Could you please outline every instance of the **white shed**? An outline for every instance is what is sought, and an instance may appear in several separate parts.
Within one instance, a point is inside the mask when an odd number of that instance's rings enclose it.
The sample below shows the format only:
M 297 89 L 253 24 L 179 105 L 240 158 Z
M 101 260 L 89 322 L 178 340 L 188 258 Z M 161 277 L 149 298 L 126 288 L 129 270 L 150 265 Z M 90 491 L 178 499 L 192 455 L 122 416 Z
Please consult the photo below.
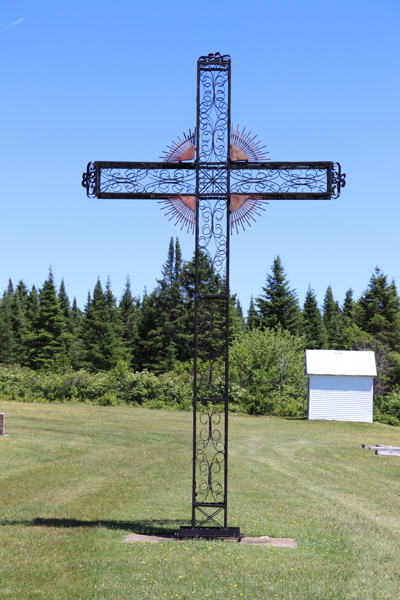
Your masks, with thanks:
M 377 375 L 374 351 L 306 350 L 305 363 L 306 373 L 308 377 L 308 419 L 345 421 L 372 422 L 373 400 L 373 378 Z

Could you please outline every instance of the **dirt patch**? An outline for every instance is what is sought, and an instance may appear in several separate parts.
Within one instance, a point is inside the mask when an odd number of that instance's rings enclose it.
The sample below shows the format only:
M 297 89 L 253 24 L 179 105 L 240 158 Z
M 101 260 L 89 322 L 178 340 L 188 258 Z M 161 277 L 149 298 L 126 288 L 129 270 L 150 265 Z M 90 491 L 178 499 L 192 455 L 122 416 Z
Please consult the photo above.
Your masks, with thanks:
M 236 543 L 257 545 L 292 548 L 296 548 L 297 546 L 296 540 L 291 538 L 270 538 L 269 536 L 253 537 L 247 537 L 245 536 L 239 540 L 237 539 L 229 538 L 222 541 L 235 541 Z M 178 540 L 171 536 L 160 536 L 140 534 L 133 533 L 124 537 L 123 541 L 127 543 L 144 542 L 157 543 L 171 541 L 177 542 Z

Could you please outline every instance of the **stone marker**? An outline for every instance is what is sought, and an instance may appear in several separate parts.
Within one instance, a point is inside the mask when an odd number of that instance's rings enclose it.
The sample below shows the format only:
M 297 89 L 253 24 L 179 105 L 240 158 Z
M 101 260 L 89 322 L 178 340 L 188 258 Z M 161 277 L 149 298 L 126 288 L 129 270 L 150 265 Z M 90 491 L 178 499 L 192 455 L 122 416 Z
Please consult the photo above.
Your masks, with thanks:
M 4 427 L 5 415 L 4 413 L 0 413 L 0 435 L 3 436 L 4 434 Z

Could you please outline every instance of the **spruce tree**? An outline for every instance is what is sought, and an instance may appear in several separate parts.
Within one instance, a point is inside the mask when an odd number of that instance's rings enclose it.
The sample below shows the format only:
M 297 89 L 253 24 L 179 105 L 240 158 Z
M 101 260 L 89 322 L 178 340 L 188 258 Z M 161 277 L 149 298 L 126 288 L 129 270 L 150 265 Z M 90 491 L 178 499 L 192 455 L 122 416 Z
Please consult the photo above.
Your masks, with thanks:
M 173 237 L 171 237 L 169 245 L 168 253 L 166 262 L 163 266 L 162 273 L 163 277 L 162 281 L 164 286 L 167 287 L 172 285 L 174 278 L 174 246 Z
M 182 255 L 179 240 L 180 239 L 176 238 L 175 247 L 175 255 L 174 276 L 174 280 L 179 282 L 180 280 L 181 275 L 183 266 Z
M 114 318 L 112 310 L 115 306 L 115 300 L 112 293 L 110 284 L 108 284 L 106 292 L 104 293 L 99 277 L 94 288 L 92 299 L 89 292 L 87 303 L 85 308 L 82 326 L 83 356 L 83 365 L 92 372 L 107 371 L 113 368 L 118 360 L 121 356 L 120 350 L 120 346 L 114 323 Z
M 155 362 L 157 362 L 156 356 L 159 354 L 160 348 L 153 343 L 153 338 L 155 337 L 157 326 L 157 293 L 155 290 L 149 294 L 145 288 L 141 304 L 138 325 L 139 344 L 137 349 L 136 360 L 138 370 L 146 369 L 153 370 Z
M 324 324 L 322 320 L 321 313 L 319 308 L 314 290 L 309 285 L 303 307 L 302 318 L 302 334 L 304 335 L 307 349 L 322 349 L 326 346 L 327 340 L 326 332 Z
M 67 325 L 60 307 L 53 276 L 52 269 L 50 268 L 48 277 L 39 291 L 39 306 L 32 324 L 32 328 L 27 337 L 27 363 L 32 369 L 63 370 L 68 365 L 68 358 L 66 354 L 66 346 L 65 342 L 67 334 Z
M 230 337 L 236 337 L 242 333 L 246 330 L 246 324 L 243 313 L 243 309 L 239 300 L 234 293 L 234 295 L 231 295 L 231 301 L 236 301 L 234 307 L 234 311 L 230 323 L 230 327 L 232 330 Z
M 71 340 L 69 350 L 69 354 L 71 367 L 75 370 L 79 370 L 82 366 L 83 343 L 81 335 L 82 333 L 82 314 L 79 308 L 78 308 L 76 299 L 74 296 L 70 312 L 69 327 L 69 331 L 71 335 Z
M 343 334 L 344 322 L 343 322 L 339 304 L 334 298 L 331 286 L 328 286 L 325 294 L 323 306 L 323 320 L 327 334 L 327 345 L 329 349 L 340 349 L 343 344 Z
M 226 314 L 224 302 L 200 302 L 198 312 L 198 357 L 216 358 L 222 356 L 224 351 Z M 204 252 L 199 252 L 199 258 L 198 275 L 199 279 L 198 284 L 199 293 L 209 295 L 226 293 L 226 286 L 224 278 L 216 272 L 208 255 Z M 187 263 L 183 271 L 183 285 L 188 311 L 190 337 L 187 339 L 193 349 L 195 294 L 195 255 L 192 260 Z M 231 295 L 230 302 L 230 320 L 234 320 L 236 299 Z M 234 328 L 230 326 L 230 338 L 232 341 L 234 334 Z
M 26 346 L 28 330 L 27 311 L 27 306 L 26 301 L 28 291 L 23 281 L 20 281 L 13 296 L 11 305 L 12 315 L 12 324 L 15 347 L 14 354 L 14 361 L 21 365 L 25 365 L 27 358 L 27 346 Z
M 130 278 L 128 274 L 126 281 L 122 297 L 121 298 L 118 311 L 121 324 L 121 334 L 124 350 L 125 358 L 134 369 L 137 369 L 139 336 L 138 333 L 138 323 L 140 306 L 140 302 L 132 296 Z
M 39 296 L 35 286 L 34 284 L 27 298 L 26 309 L 28 331 L 33 331 L 33 324 L 38 317 L 39 311 Z
M 345 296 L 343 307 L 343 314 L 347 319 L 352 320 L 353 316 L 353 310 L 354 304 L 353 295 L 354 293 L 351 287 L 346 293 Z
M 247 326 L 248 330 L 252 331 L 257 326 L 258 320 L 257 313 L 254 302 L 253 296 L 251 296 L 250 304 L 249 307 L 247 315 Z
M 266 286 L 262 288 L 265 294 L 255 300 L 258 306 L 258 316 L 261 328 L 273 328 L 279 326 L 293 334 L 299 333 L 301 315 L 295 290 L 290 289 L 279 254 L 271 267 L 272 274 L 267 275 Z
M 357 304 L 357 310 L 356 321 L 359 327 L 396 352 L 400 352 L 400 302 L 394 281 L 389 285 L 386 275 L 377 266 L 371 278 L 367 289 L 362 295 Z
M 142 368 L 147 368 L 159 372 L 164 372 L 173 369 L 175 362 L 189 359 L 187 343 L 188 313 L 182 287 L 182 261 L 180 247 L 177 239 L 174 249 L 173 239 L 171 238 L 168 251 L 167 260 L 162 269 L 162 279 L 158 281 L 158 287 L 150 296 L 144 297 L 139 324 L 140 346 L 140 363 Z
M 70 302 L 68 296 L 66 292 L 64 280 L 62 277 L 61 281 L 58 296 L 59 301 L 60 305 L 60 308 L 64 316 L 65 321 L 68 323 L 69 319 L 70 306 Z
M 14 338 L 13 325 L 13 318 L 12 309 L 14 294 L 11 278 L 8 283 L 7 291 L 4 292 L 3 297 L 0 303 L 0 362 L 6 364 L 12 364 L 15 360 L 15 354 L 16 346 Z

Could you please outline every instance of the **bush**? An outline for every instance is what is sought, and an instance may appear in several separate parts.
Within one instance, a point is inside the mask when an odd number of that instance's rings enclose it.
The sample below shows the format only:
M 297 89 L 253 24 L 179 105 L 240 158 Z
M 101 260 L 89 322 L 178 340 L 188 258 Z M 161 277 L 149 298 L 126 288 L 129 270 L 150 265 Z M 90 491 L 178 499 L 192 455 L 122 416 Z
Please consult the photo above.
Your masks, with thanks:
M 254 330 L 237 338 L 233 344 L 230 352 L 231 368 L 230 391 L 236 389 L 236 393 L 231 401 L 240 403 L 241 410 L 250 414 L 271 414 L 281 416 L 304 416 L 304 404 L 307 392 L 307 380 L 304 374 L 304 342 L 303 338 L 293 336 L 288 332 L 276 327 L 276 330 Z
M 104 406 L 112 406 L 121 404 L 154 408 L 190 410 L 192 405 L 193 366 L 191 362 L 177 363 L 173 371 L 158 376 L 145 370 L 141 372 L 131 372 L 127 363 L 120 360 L 112 371 L 93 374 L 83 370 L 66 372 L 62 374 L 45 371 L 34 371 L 25 367 L 0 365 L 0 397 L 27 402 L 88 402 Z M 304 374 L 304 360 L 303 339 L 277 329 L 263 331 L 257 330 L 243 334 L 234 341 L 230 353 L 229 411 L 258 415 L 272 415 L 288 417 L 304 416 L 304 406 L 307 394 L 307 380 Z M 224 364 L 220 359 L 214 362 L 211 383 L 208 363 L 198 360 L 198 394 L 202 397 L 224 397 Z M 400 386 L 384 396 L 378 396 L 374 404 L 375 420 L 382 423 L 400 426 Z
M 385 396 L 377 396 L 375 403 L 375 407 L 374 420 L 382 423 L 396 426 L 400 426 L 400 388 L 398 386 Z
M 160 408 L 164 406 L 189 410 L 191 406 L 191 382 L 189 377 L 183 373 L 168 373 L 158 376 L 146 371 L 140 372 L 130 372 L 127 364 L 121 360 L 112 371 L 93 374 L 83 370 L 75 372 L 69 371 L 63 374 L 31 370 L 25 367 L 0 365 L 0 393 L 9 399 L 23 401 L 62 402 L 89 402 L 105 406 L 121 404 L 140 405 Z

